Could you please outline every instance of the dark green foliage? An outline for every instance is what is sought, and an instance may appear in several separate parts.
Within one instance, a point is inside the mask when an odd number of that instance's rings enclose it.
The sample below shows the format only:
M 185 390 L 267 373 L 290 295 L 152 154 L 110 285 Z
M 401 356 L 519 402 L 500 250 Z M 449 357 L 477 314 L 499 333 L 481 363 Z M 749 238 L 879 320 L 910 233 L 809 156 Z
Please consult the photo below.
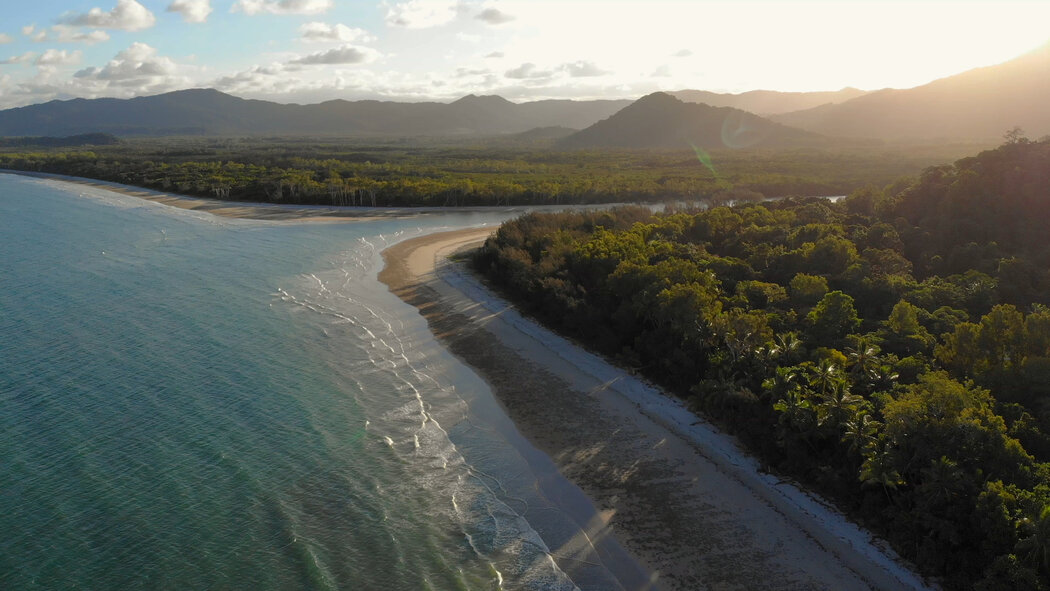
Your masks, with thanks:
M 766 462 L 822 490 L 951 589 L 1044 589 L 1050 587 L 1050 474 L 1050 386 L 1050 311 L 1044 305 L 1045 240 L 1034 228 L 1050 227 L 1050 142 L 1010 144 L 953 166 L 927 170 L 916 184 L 886 192 L 867 188 L 839 202 L 792 200 L 716 208 L 692 214 L 641 215 L 637 209 L 595 214 L 531 215 L 506 224 L 477 254 L 477 265 L 513 297 L 546 320 L 668 387 L 746 441 Z M 994 223 L 987 223 L 983 207 L 994 207 Z
M 960 147 L 915 149 L 903 157 L 895 151 L 874 147 L 839 150 L 721 150 L 709 154 L 718 178 L 690 151 L 564 151 L 495 145 L 408 145 L 388 139 L 361 145 L 361 140 L 192 138 L 132 139 L 111 146 L 97 145 L 90 152 L 53 149 L 0 148 L 0 168 L 73 175 L 198 196 L 242 201 L 357 206 L 438 206 L 648 202 L 721 203 L 793 195 L 838 195 L 868 183 L 883 183 L 960 154 Z

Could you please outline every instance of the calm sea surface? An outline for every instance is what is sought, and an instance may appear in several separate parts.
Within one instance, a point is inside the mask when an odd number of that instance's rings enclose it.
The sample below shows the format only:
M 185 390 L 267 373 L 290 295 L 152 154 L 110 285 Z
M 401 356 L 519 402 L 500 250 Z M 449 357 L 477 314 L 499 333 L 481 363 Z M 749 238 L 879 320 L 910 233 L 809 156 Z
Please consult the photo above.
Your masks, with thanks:
M 383 247 L 435 228 L 453 228 L 497 222 L 511 213 L 447 214 L 360 223 L 284 223 L 235 220 L 175 209 L 93 188 L 0 174 L 0 589 L 570 589 L 613 585 L 597 567 L 572 581 L 552 558 L 553 538 L 570 539 L 577 527 L 538 490 L 537 482 L 551 480 L 550 468 L 513 433 L 484 383 L 436 344 L 422 319 L 375 280 Z

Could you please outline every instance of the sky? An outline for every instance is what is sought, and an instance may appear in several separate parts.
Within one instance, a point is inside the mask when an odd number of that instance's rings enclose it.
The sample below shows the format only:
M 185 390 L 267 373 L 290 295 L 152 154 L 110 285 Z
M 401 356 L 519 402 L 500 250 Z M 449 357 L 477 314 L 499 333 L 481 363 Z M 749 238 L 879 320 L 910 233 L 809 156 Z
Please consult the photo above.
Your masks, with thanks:
M 759 1 L 469 0 L 5 0 L 0 25 L 0 109 L 59 99 L 138 96 L 206 86 L 241 97 L 310 104 L 336 98 L 411 101 L 451 101 L 468 94 L 497 94 L 516 102 L 553 98 L 636 98 L 658 90 L 702 89 L 723 93 L 762 89 L 788 91 L 907 88 L 973 68 L 1000 63 L 1050 42 L 1050 2 L 882 1 L 763 2 Z

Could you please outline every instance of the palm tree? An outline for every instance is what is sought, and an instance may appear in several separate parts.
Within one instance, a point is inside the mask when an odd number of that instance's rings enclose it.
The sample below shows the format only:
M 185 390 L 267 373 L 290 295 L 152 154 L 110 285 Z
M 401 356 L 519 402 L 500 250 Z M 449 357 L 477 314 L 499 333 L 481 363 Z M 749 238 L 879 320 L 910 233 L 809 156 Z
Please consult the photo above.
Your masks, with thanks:
M 859 408 L 865 401 L 862 397 L 852 394 L 849 388 L 849 384 L 845 379 L 834 380 L 829 392 L 823 396 L 822 401 L 817 407 L 819 423 L 823 425 L 829 424 L 834 427 L 843 424 L 856 414 Z
M 859 478 L 865 485 L 878 485 L 882 487 L 886 495 L 888 501 L 892 501 L 889 491 L 904 483 L 900 473 L 894 468 L 891 454 L 884 443 L 880 444 L 876 442 L 868 448 L 868 452 L 861 467 Z
M 1031 565 L 1045 573 L 1050 572 L 1050 506 L 1044 506 L 1038 520 L 1033 524 L 1026 524 L 1031 533 L 1026 537 L 1018 541 L 1015 551 L 1026 559 Z
M 861 409 L 843 424 L 844 430 L 842 441 L 850 443 L 849 452 L 861 455 L 868 451 L 877 442 L 876 434 L 881 423 L 877 421 L 865 410 Z
M 873 369 L 878 365 L 878 355 L 880 351 L 879 347 L 871 343 L 867 337 L 859 337 L 856 342 L 856 346 L 845 349 L 851 374 L 855 375 L 868 376 Z
M 819 395 L 824 396 L 827 392 L 834 382 L 838 381 L 838 368 L 831 360 L 823 359 L 817 365 L 812 368 L 813 375 L 810 381 L 811 386 L 817 391 Z

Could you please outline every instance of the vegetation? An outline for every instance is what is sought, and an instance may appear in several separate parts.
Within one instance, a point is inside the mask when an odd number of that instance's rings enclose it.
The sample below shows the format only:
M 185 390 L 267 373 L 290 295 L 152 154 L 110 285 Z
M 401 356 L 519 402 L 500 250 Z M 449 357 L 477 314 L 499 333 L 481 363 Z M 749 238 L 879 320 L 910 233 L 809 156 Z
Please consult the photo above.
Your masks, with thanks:
M 889 150 L 870 146 L 839 150 L 721 151 L 702 155 L 678 151 L 562 151 L 494 145 L 483 147 L 441 146 L 361 145 L 313 140 L 154 139 L 125 141 L 117 146 L 94 146 L 91 151 L 0 149 L 0 168 L 74 175 L 199 196 L 244 201 L 336 205 L 398 206 L 417 205 L 496 205 L 686 201 L 775 197 L 790 195 L 842 195 L 867 184 L 886 184 L 901 176 L 916 174 L 926 166 L 950 161 L 971 150 L 957 146 Z
M 534 315 L 677 393 L 739 437 L 774 468 L 818 488 L 950 589 L 1050 589 L 1050 303 L 1050 249 L 1044 237 L 1050 222 L 1050 141 L 1032 142 L 1016 137 L 1000 148 L 924 171 L 915 182 L 856 190 L 842 200 L 799 199 L 655 214 L 637 207 L 600 212 L 527 215 L 504 225 L 476 255 L 476 266 Z

